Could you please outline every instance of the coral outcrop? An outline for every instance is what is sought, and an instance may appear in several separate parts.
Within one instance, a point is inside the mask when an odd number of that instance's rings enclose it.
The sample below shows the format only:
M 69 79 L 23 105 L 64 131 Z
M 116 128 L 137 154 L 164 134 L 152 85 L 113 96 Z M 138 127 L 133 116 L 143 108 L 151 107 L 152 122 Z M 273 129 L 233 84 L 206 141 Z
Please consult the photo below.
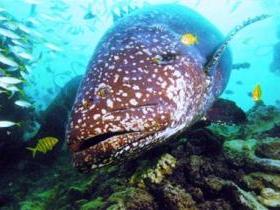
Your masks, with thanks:
M 0 195 L 0 204 L 3 209 L 59 209 L 66 210 L 79 209 L 83 210 L 102 209 L 149 209 L 154 210 L 161 209 L 174 210 L 241 209 L 255 209 L 260 210 L 280 208 L 279 203 L 280 186 L 279 153 L 280 138 L 276 136 L 274 130 L 279 124 L 280 111 L 273 107 L 258 104 L 254 107 L 240 120 L 225 114 L 221 120 L 215 119 L 209 120 L 213 123 L 205 122 L 196 124 L 189 130 L 174 138 L 169 143 L 153 149 L 136 159 L 115 165 L 108 166 L 94 171 L 88 174 L 80 174 L 70 164 L 69 154 L 62 149 L 52 162 L 41 162 L 28 159 L 20 161 L 23 166 L 11 169 L 8 176 L 4 174 L 5 178 L 0 181 L 0 186 L 3 191 Z M 229 109 L 239 110 L 229 101 Z M 214 113 L 220 113 L 217 108 Z M 237 113 L 232 110 L 228 113 Z M 224 99 L 223 104 L 228 103 Z M 242 116 L 241 112 L 237 112 Z

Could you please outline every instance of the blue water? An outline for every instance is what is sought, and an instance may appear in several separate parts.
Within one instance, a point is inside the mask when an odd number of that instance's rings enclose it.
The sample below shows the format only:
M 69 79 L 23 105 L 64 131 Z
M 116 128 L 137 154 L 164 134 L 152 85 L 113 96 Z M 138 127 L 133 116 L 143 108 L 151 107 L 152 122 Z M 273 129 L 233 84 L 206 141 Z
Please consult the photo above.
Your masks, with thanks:
M 24 23 L 32 22 L 32 30 L 35 37 L 33 51 L 34 62 L 29 66 L 30 70 L 25 87 L 25 91 L 32 99 L 37 110 L 44 110 L 65 83 L 75 76 L 84 73 L 88 62 L 93 52 L 95 46 L 102 35 L 113 23 L 113 13 L 118 14 L 120 10 L 126 11 L 129 5 L 132 8 L 141 7 L 146 4 L 154 4 L 164 2 L 174 2 L 189 6 L 205 16 L 221 30 L 226 35 L 233 27 L 249 17 L 253 17 L 262 14 L 273 14 L 274 17 L 249 27 L 236 36 L 230 45 L 233 55 L 233 63 L 239 63 L 248 62 L 252 66 L 248 69 L 233 70 L 230 81 L 222 97 L 233 100 L 246 111 L 255 103 L 249 95 L 256 84 L 260 84 L 263 91 L 263 101 L 267 104 L 274 104 L 280 97 L 277 91 L 279 88 L 280 76 L 271 72 L 270 67 L 273 56 L 273 47 L 279 40 L 276 33 L 279 29 L 277 12 L 280 8 L 278 0 L 262 1 L 254 0 L 215 0 L 155 1 L 135 1 L 131 0 L 121 1 L 84 0 L 79 2 L 74 0 L 50 0 L 46 1 L 34 0 L 1 0 L 0 7 L 4 8 L 18 20 Z M 51 43 L 60 48 L 58 51 L 51 50 L 45 46 L 47 42 Z M 85 18 L 86 13 L 90 13 L 95 16 L 91 18 Z M 44 41 L 40 39 L 44 37 Z

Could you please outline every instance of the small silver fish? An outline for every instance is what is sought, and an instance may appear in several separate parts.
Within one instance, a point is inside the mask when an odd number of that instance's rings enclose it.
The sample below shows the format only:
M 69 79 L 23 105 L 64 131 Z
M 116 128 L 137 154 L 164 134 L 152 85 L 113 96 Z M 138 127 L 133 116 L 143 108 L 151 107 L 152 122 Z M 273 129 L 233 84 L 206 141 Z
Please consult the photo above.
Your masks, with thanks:
M 7 89 L 9 86 L 9 84 L 5 83 L 1 83 L 0 81 L 0 87 L 7 90 Z
M 18 67 L 18 64 L 14 61 L 0 53 L 0 63 L 13 67 Z
M 49 49 L 55 52 L 62 51 L 63 51 L 61 48 L 51 43 L 46 43 L 45 46 Z
M 49 21 L 57 22 L 59 20 L 54 16 L 53 16 L 45 14 L 41 14 L 41 17 L 46 20 Z
M 23 80 L 18 79 L 18 78 L 6 76 L 2 76 L 4 77 L 0 77 L 0 83 L 4 83 L 9 85 L 13 85 L 18 84 L 23 82 Z
M 10 30 L 4 28 L 0 28 L 0 34 L 8 38 L 15 39 L 20 39 L 20 35 L 19 37 L 17 34 Z
M 40 22 L 36 19 L 32 17 L 29 17 L 27 20 L 27 24 L 33 27 L 35 26 L 39 26 L 40 24 Z
M 9 98 L 12 98 L 16 92 L 18 92 L 22 94 L 23 96 L 23 90 L 22 90 L 17 87 L 13 85 L 11 86 L 6 86 L 8 87 L 4 88 L 10 92 L 10 94 Z
M 22 100 L 18 100 L 14 102 L 17 106 L 19 106 L 23 108 L 28 108 L 32 106 L 32 104 L 26 101 Z
M 6 17 L 2 16 L 0 16 L 0 21 L 6 21 L 8 19 Z
M 20 73 L 21 77 L 25 79 L 25 80 L 28 79 L 29 76 L 28 73 L 24 72 L 25 71 L 20 71 Z
M 26 26 L 22 24 L 18 24 L 17 27 L 22 31 L 28 34 L 32 33 L 31 32 L 31 29 Z
M 2 93 L 6 94 L 9 92 L 5 90 L 0 90 L 0 94 L 4 94 Z
M 18 54 L 18 56 L 24 59 L 28 60 L 32 60 L 33 58 L 31 54 L 24 52 L 22 52 Z
M 19 46 L 24 48 L 27 46 L 25 45 L 19 41 L 17 40 L 12 40 L 13 43 L 17 46 Z
M 0 121 L 0 128 L 6 128 L 14 126 L 20 126 L 20 123 L 18 123 L 10 121 Z

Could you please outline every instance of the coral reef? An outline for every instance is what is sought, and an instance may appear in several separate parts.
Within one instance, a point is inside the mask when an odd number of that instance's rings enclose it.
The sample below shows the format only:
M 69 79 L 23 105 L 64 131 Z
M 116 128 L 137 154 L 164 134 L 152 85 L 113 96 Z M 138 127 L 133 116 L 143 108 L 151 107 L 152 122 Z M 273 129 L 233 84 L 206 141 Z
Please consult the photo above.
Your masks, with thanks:
M 256 192 L 259 192 L 258 200 L 266 206 L 275 207 L 280 207 L 280 201 L 279 197 L 280 189 L 280 177 L 279 173 L 277 174 L 270 173 L 256 172 L 252 172 L 254 173 L 247 174 L 243 176 L 243 180 L 247 188 Z
M 212 107 L 208 110 L 207 115 L 207 119 L 211 121 L 212 122 L 220 122 L 218 121 L 224 122 L 238 124 L 243 123 L 247 121 L 246 113 L 235 104 L 234 102 L 223 99 L 219 99 L 215 101 Z
M 172 174 L 174 167 L 175 169 L 176 163 L 176 159 L 171 155 L 167 153 L 167 154 L 162 155 L 158 161 L 155 167 L 146 169 L 142 171 L 142 170 L 139 172 L 137 172 L 131 177 L 130 182 L 132 184 L 136 184 L 143 187 L 145 186 L 145 180 L 149 182 L 149 183 L 153 183 L 158 184 L 162 182 L 165 178 L 167 176 L 171 174 Z
M 272 209 L 279 208 L 280 180 L 279 159 L 280 139 L 275 131 L 279 123 L 280 111 L 274 107 L 258 104 L 250 110 L 246 114 L 230 101 L 223 100 L 215 104 L 214 113 L 222 113 L 219 118 L 213 114 L 208 116 L 208 121 L 199 122 L 189 130 L 172 139 L 169 143 L 153 149 L 136 159 L 115 165 L 105 167 L 88 174 L 80 174 L 71 165 L 69 155 L 66 151 L 60 148 L 55 152 L 56 156 L 44 156 L 45 160 L 50 157 L 53 161 L 43 161 L 33 160 L 29 158 L 20 160 L 17 166 L 1 172 L 3 178 L 0 181 L 0 186 L 3 192 L 0 193 L 0 209 L 60 209 L 64 210 L 79 209 L 85 210 L 100 209 L 166 209 L 170 210 L 185 209 L 195 210 L 220 209 Z M 68 110 L 73 100 L 61 95 L 50 107 L 43 118 L 48 122 L 53 120 L 52 114 L 60 110 Z M 46 134 L 60 135 L 56 129 L 44 127 Z M 53 124 L 57 128 L 63 129 L 62 121 L 58 121 Z M 71 87 L 69 92 L 77 90 Z M 228 113 L 223 107 L 228 107 Z M 58 101 L 64 101 L 63 105 Z M 234 116 L 237 112 L 239 117 Z
M 265 205 L 267 206 L 274 207 L 280 207 L 280 192 L 275 192 L 274 189 L 268 188 L 264 188 L 263 190 L 262 188 L 260 195 L 258 197 L 259 201 Z
M 256 153 L 261 156 L 264 157 L 273 159 L 277 159 L 280 160 L 280 138 L 276 138 L 268 137 L 264 139 L 258 145 L 256 149 Z
M 247 120 L 249 121 L 244 124 L 230 123 L 212 123 L 208 128 L 217 135 L 221 135 L 228 140 L 231 139 L 236 139 L 240 138 L 245 139 L 253 138 L 260 139 L 266 136 L 277 137 L 278 133 L 277 134 L 277 129 L 280 124 L 280 114 L 279 109 L 273 106 L 267 106 L 262 103 L 256 103 L 254 107 L 247 112 Z
M 260 148 L 268 145 L 267 139 L 263 140 L 265 141 L 265 145 L 264 146 L 262 142 L 258 142 L 258 141 L 254 139 L 250 139 L 245 141 L 243 140 L 236 140 L 226 141 L 224 144 L 224 153 L 227 159 L 231 161 L 234 165 L 247 167 L 250 168 L 260 168 L 264 170 L 276 172 L 280 172 L 280 160 L 271 159 L 267 158 L 261 158 L 256 155 L 256 151 L 255 151 L 257 147 Z M 279 153 L 279 148 L 275 147 L 277 148 L 273 149 L 269 156 L 274 156 L 275 150 L 278 150 L 275 152 Z M 280 139 L 276 139 L 278 144 L 280 141 Z M 275 138 L 273 142 L 272 140 L 272 144 L 275 143 Z
M 273 106 L 265 106 L 264 104 L 260 103 L 261 104 L 256 104 L 252 109 L 248 111 L 247 116 L 249 122 L 246 127 L 246 132 L 247 138 L 253 137 L 256 136 L 262 137 L 263 132 L 268 132 L 276 126 L 280 126 L 280 114 L 279 109 Z

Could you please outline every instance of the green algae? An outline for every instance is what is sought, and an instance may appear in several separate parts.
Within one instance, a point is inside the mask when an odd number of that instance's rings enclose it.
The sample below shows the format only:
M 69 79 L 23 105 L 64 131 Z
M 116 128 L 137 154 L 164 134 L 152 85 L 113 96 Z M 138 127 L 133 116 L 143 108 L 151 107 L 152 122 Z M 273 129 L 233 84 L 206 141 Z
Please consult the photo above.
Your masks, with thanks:
M 24 210 L 28 210 L 32 209 L 37 210 L 43 210 L 48 209 L 48 206 L 52 204 L 51 203 L 55 202 L 56 198 L 56 189 L 52 189 L 45 191 L 34 194 L 34 197 L 28 201 L 24 201 L 20 203 L 20 209 Z
M 20 209 L 23 210 L 44 210 L 46 209 L 44 205 L 45 204 L 40 203 L 42 202 L 36 201 L 24 201 L 20 203 Z
M 125 190 L 113 193 L 107 200 L 106 203 L 106 209 L 110 210 L 123 209 L 153 209 L 154 205 L 154 199 L 147 191 L 137 188 L 131 187 L 127 187 Z
M 213 123 L 207 128 L 209 129 L 216 135 L 221 136 L 226 139 L 228 140 L 240 138 L 242 135 L 243 131 L 243 127 L 238 125 L 232 124 L 225 124 Z
M 90 201 L 85 203 L 85 204 L 82 205 L 80 209 L 83 210 L 97 210 L 103 208 L 104 204 L 103 198 L 102 197 L 98 197 L 95 199 Z

